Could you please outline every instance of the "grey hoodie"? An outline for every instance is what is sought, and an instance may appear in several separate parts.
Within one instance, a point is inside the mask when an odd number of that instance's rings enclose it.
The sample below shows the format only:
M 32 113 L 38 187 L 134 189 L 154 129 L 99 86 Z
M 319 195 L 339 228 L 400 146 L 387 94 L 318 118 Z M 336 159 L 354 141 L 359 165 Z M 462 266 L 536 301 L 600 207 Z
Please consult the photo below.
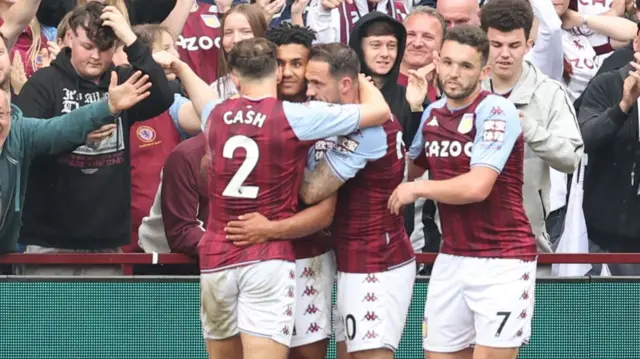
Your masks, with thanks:
M 521 123 L 525 142 L 524 179 L 523 197 L 525 209 L 535 235 L 539 252 L 546 253 L 552 252 L 545 226 L 545 221 L 549 212 L 550 168 L 566 173 L 573 173 L 579 163 L 583 153 L 583 143 L 574 108 L 566 92 L 560 83 L 547 77 L 529 61 L 524 61 L 521 76 L 509 97 L 519 111 L 524 112 L 525 116 Z M 482 83 L 486 90 L 491 88 L 490 79 Z

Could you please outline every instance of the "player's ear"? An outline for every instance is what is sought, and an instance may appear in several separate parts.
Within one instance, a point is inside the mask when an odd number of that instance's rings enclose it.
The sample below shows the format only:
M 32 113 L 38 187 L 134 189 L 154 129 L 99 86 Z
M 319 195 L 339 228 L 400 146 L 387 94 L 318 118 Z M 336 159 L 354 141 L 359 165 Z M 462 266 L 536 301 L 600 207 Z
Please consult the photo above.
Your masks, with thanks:
M 276 69 L 277 83 L 280 84 L 282 80 L 282 68 L 279 66 L 277 66 Z
M 339 89 L 340 94 L 343 95 L 351 91 L 352 88 L 354 84 L 352 79 L 347 76 L 343 76 L 339 81 L 338 87 Z
M 483 81 L 487 79 L 491 74 L 492 69 L 490 64 L 487 63 L 482 69 L 481 72 L 480 77 L 480 81 Z

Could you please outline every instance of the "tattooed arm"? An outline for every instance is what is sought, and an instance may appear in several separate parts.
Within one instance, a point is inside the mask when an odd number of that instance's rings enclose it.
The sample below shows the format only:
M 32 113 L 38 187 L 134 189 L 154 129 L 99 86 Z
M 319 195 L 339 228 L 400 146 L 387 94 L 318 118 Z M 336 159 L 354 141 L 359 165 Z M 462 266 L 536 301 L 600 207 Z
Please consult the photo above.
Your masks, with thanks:
M 337 137 L 336 147 L 326 152 L 323 159 L 319 161 L 314 170 L 306 175 L 300 191 L 300 196 L 305 203 L 309 205 L 317 203 L 330 196 L 334 193 L 346 182 L 353 177 L 371 161 L 375 161 L 383 157 L 387 152 L 387 135 L 381 125 L 364 129 L 347 136 Z
M 317 165 L 314 171 L 306 173 L 304 181 L 300 189 L 299 195 L 305 204 L 312 205 L 317 203 L 329 197 L 337 191 L 342 185 L 345 182 L 335 174 L 331 169 L 326 159 L 322 159 Z

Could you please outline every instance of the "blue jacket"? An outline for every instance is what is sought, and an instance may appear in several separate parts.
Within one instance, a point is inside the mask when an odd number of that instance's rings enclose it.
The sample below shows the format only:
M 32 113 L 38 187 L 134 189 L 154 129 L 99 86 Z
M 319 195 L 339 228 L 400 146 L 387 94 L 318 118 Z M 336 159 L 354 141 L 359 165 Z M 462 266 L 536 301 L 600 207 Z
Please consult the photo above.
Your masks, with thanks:
M 68 152 L 85 143 L 88 134 L 104 125 L 115 121 L 105 99 L 80 108 L 67 114 L 47 120 L 22 117 L 22 111 L 12 104 L 11 112 L 11 128 L 0 153 L 0 253 L 16 252 L 18 236 L 21 226 L 21 209 L 25 196 L 26 182 L 31 161 L 38 155 L 51 155 Z

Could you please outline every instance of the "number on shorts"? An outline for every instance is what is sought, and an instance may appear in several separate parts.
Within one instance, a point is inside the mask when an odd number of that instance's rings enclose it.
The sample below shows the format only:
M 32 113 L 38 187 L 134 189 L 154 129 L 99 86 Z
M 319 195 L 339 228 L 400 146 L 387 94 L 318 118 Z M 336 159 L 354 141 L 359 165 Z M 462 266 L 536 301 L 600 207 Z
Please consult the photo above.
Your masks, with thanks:
M 396 139 L 396 147 L 398 159 L 402 159 L 403 158 L 402 147 L 404 146 L 403 137 L 403 133 L 401 132 L 397 132 Z
M 223 158 L 232 159 L 236 149 L 243 148 L 246 153 L 244 160 L 224 190 L 222 195 L 228 197 L 256 199 L 259 191 L 259 186 L 242 186 L 247 178 L 255 168 L 259 159 L 259 148 L 255 141 L 246 136 L 240 135 L 236 135 L 227 140 L 223 148 Z
M 510 316 L 511 312 L 497 312 L 498 317 L 499 316 L 503 316 L 504 317 L 496 333 L 495 337 L 499 337 L 506 323 Z
M 353 340 L 355 338 L 356 332 L 356 323 L 355 319 L 353 315 L 350 314 L 346 316 L 345 321 L 345 329 L 349 340 Z

